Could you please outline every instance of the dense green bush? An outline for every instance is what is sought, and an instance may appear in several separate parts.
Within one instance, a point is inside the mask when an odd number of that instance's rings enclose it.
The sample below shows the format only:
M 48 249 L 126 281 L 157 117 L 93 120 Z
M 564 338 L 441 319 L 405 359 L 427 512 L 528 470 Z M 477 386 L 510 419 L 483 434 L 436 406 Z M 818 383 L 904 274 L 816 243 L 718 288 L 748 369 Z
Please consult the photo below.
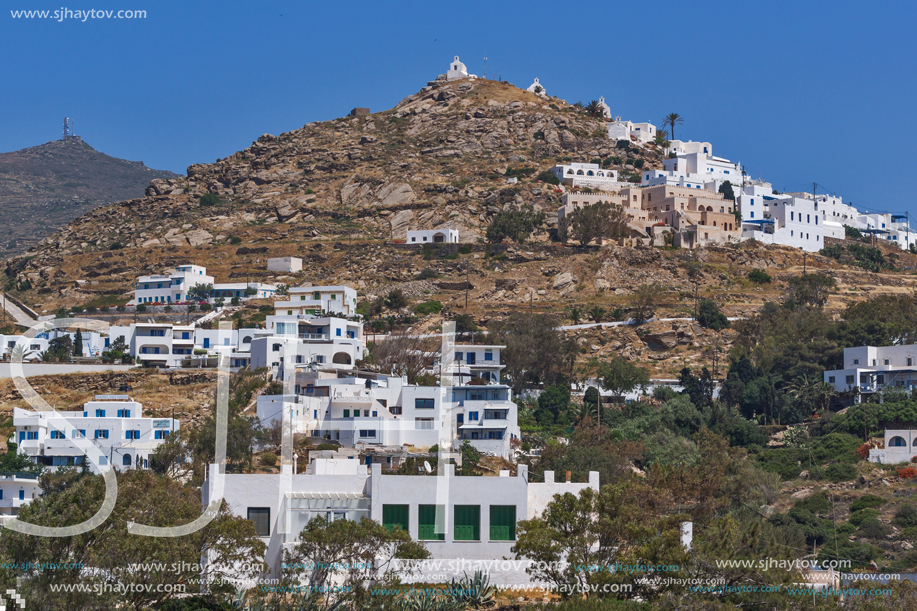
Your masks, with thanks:
M 910 504 L 903 504 L 897 508 L 893 522 L 897 526 L 905 528 L 912 527 L 917 527 L 917 507 Z
M 793 506 L 799 508 L 815 513 L 825 513 L 832 510 L 832 504 L 825 492 L 821 492 L 797 501 Z
M 855 466 L 849 463 L 836 463 L 829 466 L 825 471 L 825 477 L 835 483 L 852 480 L 856 477 L 857 473 Z
M 216 205 L 220 203 L 220 199 L 218 195 L 212 193 L 208 193 L 201 196 L 200 201 L 201 206 L 209 206 Z
M 537 176 L 537 179 L 545 183 L 555 185 L 560 184 L 560 179 L 551 172 L 549 171 L 544 171 Z
M 413 309 L 416 314 L 420 315 L 437 314 L 443 309 L 443 305 L 440 301 L 432 300 L 419 304 L 415 305 Z
M 877 519 L 879 515 L 879 512 L 873 509 L 863 509 L 856 512 L 852 513 L 848 521 L 855 526 L 859 527 L 864 521 Z
M 764 271 L 759 269 L 755 269 L 748 273 L 747 278 L 751 281 L 760 284 L 766 283 L 770 283 L 772 280 L 771 276 Z
M 851 512 L 855 512 L 864 509 L 878 507 L 885 503 L 885 500 L 875 495 L 866 494 L 852 503 L 849 508 Z

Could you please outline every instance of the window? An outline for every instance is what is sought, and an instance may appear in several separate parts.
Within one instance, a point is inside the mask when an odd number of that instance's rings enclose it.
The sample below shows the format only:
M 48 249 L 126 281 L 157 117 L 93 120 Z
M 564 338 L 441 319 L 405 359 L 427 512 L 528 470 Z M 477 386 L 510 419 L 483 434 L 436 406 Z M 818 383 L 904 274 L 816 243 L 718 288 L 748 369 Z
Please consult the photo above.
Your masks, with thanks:
M 78 430 L 74 429 L 72 432 L 72 438 L 85 438 L 85 430 Z
M 95 416 L 98 417 L 105 417 L 106 415 L 106 411 L 102 409 L 96 409 L 95 412 Z
M 490 505 L 490 540 L 495 541 L 515 541 L 516 507 L 511 505 L 507 506 L 497 505 Z
M 454 505 L 454 516 L 453 539 L 456 541 L 476 541 L 480 540 L 480 505 Z
M 24 500 L 24 491 L 25 490 L 21 489 L 19 491 L 19 500 Z
M 64 432 L 60 431 L 52 430 L 50 434 L 51 439 L 63 439 L 66 437 L 65 436 Z
M 907 357 L 906 363 L 908 367 L 913 365 L 913 361 L 912 357 Z
M 373 410 L 372 413 L 372 417 L 377 417 L 378 413 L 376 410 Z
M 95 439 L 108 439 L 109 435 L 109 431 L 107 430 L 97 430 L 99 429 L 95 430 Z
M 150 333 L 150 336 L 155 337 L 164 337 L 165 335 L 165 330 L 163 329 L 152 329 Z
M 835 376 L 829 376 L 828 379 L 828 383 L 833 384 L 835 383 Z
M 441 505 L 418 505 L 418 540 L 435 540 L 442 541 L 446 538 L 444 532 L 435 533 L 435 526 L 438 521 L 442 528 L 445 522 L 445 506 Z
M 99 457 L 99 465 L 102 466 L 106 466 L 108 463 L 108 457 L 103 455 Z
M 853 359 L 853 363 L 854 365 L 858 365 L 859 363 L 859 359 Z
M 376 430 L 360 430 L 358 435 L 362 438 L 373 438 L 373 440 L 376 436 Z
M 343 417 L 345 418 L 349 418 L 350 416 L 350 409 L 344 409 L 343 412 Z
M 845 383 L 850 384 L 854 384 L 855 382 L 855 376 L 853 375 L 847 375 L 845 381 Z
M 117 417 L 122 418 L 130 418 L 130 410 L 117 410 Z
M 160 430 L 156 430 L 154 433 L 154 439 L 166 439 L 169 435 L 170 431 Z
M 127 454 L 125 454 L 122 461 L 123 466 L 130 466 L 131 464 L 131 456 Z
M 493 351 L 491 350 L 485 350 L 484 359 L 485 362 L 489 361 L 493 361 Z
M 794 219 L 794 212 L 791 211 L 791 221 L 795 220 Z
M 383 514 L 382 518 L 383 526 L 390 530 L 395 530 L 395 528 L 400 528 L 406 532 L 409 532 L 409 505 L 401 505 L 383 504 Z
M 140 436 L 140 430 L 126 430 L 125 433 L 125 439 L 132 440 L 139 440 Z
M 415 418 L 415 430 L 433 430 L 433 418 Z
M 889 442 L 889 447 L 904 447 L 908 445 L 903 438 L 899 436 L 894 436 L 896 437 L 891 438 Z
M 457 362 L 461 362 L 463 359 L 463 352 L 458 351 L 456 352 L 455 353 L 455 361 Z
M 469 411 L 468 418 L 469 422 L 474 421 L 478 421 L 479 417 L 479 412 L 475 411 L 471 411 L 470 413 Z
M 415 409 L 434 409 L 434 399 L 430 398 L 415 398 Z
M 890 366 L 890 359 L 884 359 L 884 365 L 888 366 L 889 364 Z
M 247 518 L 254 523 L 257 537 L 266 537 L 270 536 L 270 508 L 257 508 L 249 507 L 247 511 Z

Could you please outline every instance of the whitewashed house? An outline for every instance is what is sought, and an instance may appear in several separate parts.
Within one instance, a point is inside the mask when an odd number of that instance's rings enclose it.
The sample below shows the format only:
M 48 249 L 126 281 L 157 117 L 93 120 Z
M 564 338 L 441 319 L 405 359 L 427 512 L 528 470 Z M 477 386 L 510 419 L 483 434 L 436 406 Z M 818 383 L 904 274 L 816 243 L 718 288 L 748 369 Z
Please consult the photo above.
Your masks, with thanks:
M 622 183 L 618 181 L 618 171 L 610 169 L 603 169 L 600 165 L 591 163 L 570 163 L 568 164 L 558 164 L 551 169 L 552 174 L 558 178 L 563 184 L 573 187 L 586 187 L 609 191 L 617 191 L 632 185 L 629 183 Z
M 303 259 L 296 257 L 280 257 L 278 258 L 269 258 L 267 261 L 267 270 L 272 271 L 279 272 L 294 273 L 302 271 L 302 267 Z
M 297 316 L 311 316 L 334 315 L 348 317 L 357 317 L 357 294 L 356 290 L 346 286 L 336 285 L 338 286 L 311 286 L 293 287 L 289 289 L 288 299 L 284 301 L 275 301 L 274 306 L 276 315 Z
M 178 266 L 176 270 L 169 274 L 161 275 L 140 276 L 137 280 L 134 299 L 130 301 L 127 305 L 150 304 L 166 304 L 184 302 L 189 300 L 188 294 L 193 287 L 199 285 L 214 284 L 214 277 L 207 275 L 205 267 L 189 264 Z
M 893 464 L 910 463 L 917 454 L 917 426 L 897 424 L 889 426 L 884 433 L 884 448 L 870 449 L 868 457 L 869 462 L 883 464 Z
M 742 208 L 742 239 L 754 239 L 765 244 L 779 244 L 803 249 L 808 252 L 817 252 L 824 247 L 825 228 L 822 222 L 822 215 L 817 201 L 799 198 L 791 195 L 766 195 L 759 197 L 751 196 L 740 198 L 744 207 L 747 203 L 747 210 Z M 760 213 L 761 218 L 754 218 L 755 212 Z
M 51 340 L 68 335 L 74 342 L 77 333 L 56 329 L 39 333 L 33 338 L 27 339 L 24 344 L 25 354 L 24 361 L 33 361 L 40 358 L 40 354 L 50 347 Z M 98 357 L 105 350 L 106 340 L 100 333 L 86 331 L 81 333 L 83 350 L 80 356 L 85 357 Z M 9 358 L 14 348 L 23 336 L 19 335 L 0 335 L 0 358 Z
M 50 423 L 51 412 L 39 412 L 15 408 L 13 414 L 14 440 L 18 445 L 18 450 L 39 464 L 51 467 L 81 465 L 87 462 L 94 473 L 100 472 L 85 457 L 73 440 L 84 439 L 96 446 L 103 454 L 99 469 L 106 470 L 113 466 L 119 470 L 134 468 L 147 468 L 149 456 L 174 432 L 179 429 L 179 421 L 171 418 L 143 418 L 142 405 L 126 395 L 97 395 L 93 400 L 86 403 L 81 411 L 57 411 L 64 421 L 64 425 Z
M 665 150 L 666 156 L 674 153 L 677 155 L 698 154 L 707 154 L 712 155 L 712 144 L 707 142 L 683 141 L 679 140 L 670 140 L 669 145 Z
M 412 244 L 449 243 L 459 243 L 459 232 L 457 229 L 443 228 L 431 230 L 408 230 L 406 234 L 406 243 Z
M 41 496 L 41 489 L 38 484 L 38 474 L 18 472 L 0 472 L 0 525 L 18 516 L 21 509 L 27 505 L 33 500 Z
M 179 367 L 185 364 L 198 365 L 205 357 L 199 352 L 206 351 L 209 355 L 219 346 L 231 346 L 231 369 L 246 368 L 250 363 L 250 344 L 259 329 L 241 329 L 228 331 L 196 328 L 192 325 L 177 325 L 169 323 L 136 323 L 129 326 L 112 326 L 105 341 L 104 351 L 121 337 L 128 348 L 129 353 L 138 363 L 161 367 Z
M 636 140 L 644 143 L 652 141 L 656 138 L 657 128 L 651 123 L 634 123 L 630 121 L 622 121 L 618 119 L 607 125 L 609 139 L 616 140 Z
M 527 89 L 527 91 L 535 93 L 540 96 L 547 97 L 546 91 L 543 86 L 540 82 L 538 78 L 536 77 L 531 85 Z
M 844 369 L 824 371 L 824 381 L 829 384 L 839 393 L 854 391 L 859 402 L 864 397 L 881 391 L 888 386 L 911 391 L 917 383 L 917 345 L 913 344 L 877 347 L 871 346 L 863 346 L 844 349 Z
M 290 350 L 295 365 L 306 367 L 350 369 L 360 360 L 364 359 L 365 349 L 362 324 L 337 317 L 316 317 L 306 316 L 268 316 L 266 322 L 268 328 L 255 333 L 250 343 L 251 369 L 267 368 L 282 378 L 286 350 Z
M 444 465 L 443 475 L 393 475 L 383 473 L 381 464 L 375 463 L 368 468 L 357 461 L 319 459 L 311 463 L 306 473 L 294 475 L 292 465 L 282 465 L 280 474 L 266 475 L 224 474 L 223 497 L 234 514 L 252 521 L 258 535 L 268 548 L 264 559 L 272 576 L 278 576 L 283 554 L 299 541 L 299 534 L 312 518 L 320 517 L 331 520 L 371 518 L 390 528 L 401 527 L 428 549 L 433 559 L 497 560 L 513 556 L 510 549 L 516 541 L 518 521 L 539 517 L 557 494 L 569 493 L 577 495 L 586 488 L 599 489 L 599 473 L 590 471 L 587 482 L 555 482 L 554 472 L 545 472 L 544 482 L 532 482 L 526 465 L 519 465 L 516 477 L 503 470 L 498 477 L 464 477 L 455 475 L 455 464 Z M 524 564 L 515 568 L 491 572 L 492 582 L 500 584 L 531 583 Z M 218 465 L 212 465 L 202 490 L 205 505 L 216 498 Z M 468 566 L 455 562 L 446 578 L 461 577 Z M 425 574 L 418 573 L 410 579 L 424 582 Z M 441 579 L 441 575 L 431 575 L 431 579 Z

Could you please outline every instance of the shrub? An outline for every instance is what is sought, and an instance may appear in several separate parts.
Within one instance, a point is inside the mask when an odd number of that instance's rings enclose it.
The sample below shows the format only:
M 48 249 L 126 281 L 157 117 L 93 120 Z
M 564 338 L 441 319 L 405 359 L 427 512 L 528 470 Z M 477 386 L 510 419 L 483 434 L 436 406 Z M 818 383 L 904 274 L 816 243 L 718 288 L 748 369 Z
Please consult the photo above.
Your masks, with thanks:
M 424 267 L 421 271 L 416 277 L 418 280 L 422 280 L 436 278 L 440 277 L 440 275 L 435 268 L 428 267 Z
M 560 179 L 551 172 L 549 171 L 544 171 L 537 176 L 537 179 L 545 183 L 555 185 L 560 184 Z
M 544 132 L 539 130 L 540 131 L 536 131 L 533 135 L 533 139 L 538 140 L 545 140 L 545 136 Z
M 391 310 L 396 310 L 405 307 L 408 303 L 406 297 L 401 289 L 394 289 L 388 293 L 385 299 L 385 306 Z
M 813 513 L 827 513 L 832 509 L 832 505 L 826 494 L 822 492 L 810 496 L 795 503 L 794 507 L 807 510 Z
M 458 253 L 461 254 L 471 254 L 472 250 L 472 246 L 469 244 L 464 244 L 459 247 Z
M 862 510 L 855 512 L 850 516 L 849 521 L 852 524 L 858 527 L 864 522 L 868 520 L 873 520 L 877 519 L 879 515 L 878 511 L 871 509 L 862 509 Z
M 229 238 L 229 244 L 232 245 L 238 245 L 242 243 L 242 239 L 241 238 L 236 236 L 233 236 Z
M 917 476 L 917 469 L 910 467 L 900 468 L 896 470 L 896 475 L 903 479 L 911 479 Z
M 718 331 L 730 327 L 730 323 L 714 300 L 702 299 L 698 307 L 697 321 L 702 327 Z
M 867 459 L 871 448 L 871 444 L 867 443 L 862 445 L 855 451 L 858 456 L 862 459 Z
M 825 471 L 825 476 L 833 482 L 848 481 L 855 478 L 857 474 L 856 468 L 852 464 L 846 463 L 836 463 L 829 466 Z
M 850 511 L 854 512 L 869 508 L 878 507 L 885 503 L 885 500 L 875 495 L 867 494 L 854 501 L 850 506 Z
M 261 460 L 262 464 L 270 467 L 274 467 L 277 463 L 277 456 L 272 453 L 269 453 L 262 455 Z
M 904 528 L 911 527 L 917 527 L 917 507 L 910 504 L 903 504 L 897 508 L 893 522 L 896 525 Z
M 208 193 L 201 196 L 200 201 L 201 206 L 209 206 L 216 205 L 220 203 L 220 199 L 218 195 L 212 193 Z
M 109 247 L 109 250 L 118 250 L 123 248 L 123 246 L 121 242 L 115 241 L 117 242 L 113 242 Z
M 442 311 L 443 306 L 441 302 L 433 300 L 416 305 L 413 309 L 415 313 L 419 315 L 437 314 Z
M 638 169 L 640 169 L 644 166 L 644 162 L 645 163 L 643 159 L 637 159 L 633 161 L 633 165 Z
M 766 283 L 770 283 L 772 279 L 765 271 L 759 269 L 755 269 L 748 273 L 747 277 L 751 281 L 760 284 Z

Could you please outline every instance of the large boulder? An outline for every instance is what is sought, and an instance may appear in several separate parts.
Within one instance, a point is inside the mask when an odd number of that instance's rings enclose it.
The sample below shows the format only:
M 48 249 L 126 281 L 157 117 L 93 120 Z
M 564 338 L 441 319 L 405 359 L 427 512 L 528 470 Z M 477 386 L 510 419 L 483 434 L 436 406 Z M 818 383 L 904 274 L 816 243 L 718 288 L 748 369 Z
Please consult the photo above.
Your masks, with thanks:
M 554 290 L 561 290 L 573 284 L 577 281 L 576 277 L 574 276 L 572 272 L 567 271 L 556 275 L 554 280 L 553 287 Z

